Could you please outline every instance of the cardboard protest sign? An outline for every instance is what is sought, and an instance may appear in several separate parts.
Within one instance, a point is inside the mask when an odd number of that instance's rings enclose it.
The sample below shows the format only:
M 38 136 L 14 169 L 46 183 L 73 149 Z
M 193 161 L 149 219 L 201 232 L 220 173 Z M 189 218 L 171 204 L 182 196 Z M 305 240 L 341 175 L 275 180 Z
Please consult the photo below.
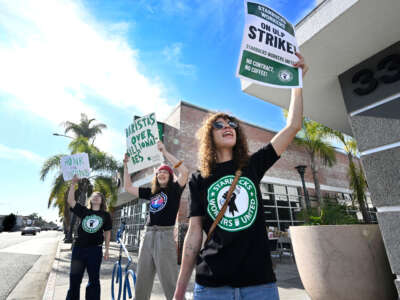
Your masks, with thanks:
M 245 0 L 245 25 L 239 61 L 237 69 L 237 76 L 246 80 L 252 81 L 259 84 L 281 88 L 285 88 L 302 87 L 302 77 L 301 70 L 293 67 L 293 64 L 299 60 L 295 54 L 297 50 L 297 42 L 295 36 L 294 27 L 282 16 L 273 10 L 262 4 L 252 1 Z
M 159 140 L 159 133 L 155 113 L 153 113 L 135 120 L 125 131 L 127 144 L 127 152 L 130 158 L 128 164 L 128 172 L 131 173 L 162 163 L 163 159 L 161 152 L 157 149 L 157 143 Z
M 90 168 L 88 154 L 86 153 L 79 153 L 77 154 L 67 156 L 63 156 L 61 159 L 61 168 L 64 180 L 67 181 L 72 179 L 75 174 L 79 178 L 86 178 L 90 176 Z

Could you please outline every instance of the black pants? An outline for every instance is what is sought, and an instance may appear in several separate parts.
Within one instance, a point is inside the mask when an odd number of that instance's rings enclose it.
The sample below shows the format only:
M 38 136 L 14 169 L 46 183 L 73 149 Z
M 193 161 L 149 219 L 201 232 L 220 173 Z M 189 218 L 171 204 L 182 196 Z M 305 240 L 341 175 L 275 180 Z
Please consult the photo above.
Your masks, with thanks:
M 102 260 L 102 246 L 97 246 L 89 247 L 85 248 L 74 246 L 72 250 L 72 254 L 70 274 L 70 285 L 67 296 L 67 300 L 80 300 L 80 287 L 85 269 L 86 269 L 88 274 L 89 280 L 86 289 L 86 300 L 100 300 L 100 281 L 99 279 L 100 267 Z

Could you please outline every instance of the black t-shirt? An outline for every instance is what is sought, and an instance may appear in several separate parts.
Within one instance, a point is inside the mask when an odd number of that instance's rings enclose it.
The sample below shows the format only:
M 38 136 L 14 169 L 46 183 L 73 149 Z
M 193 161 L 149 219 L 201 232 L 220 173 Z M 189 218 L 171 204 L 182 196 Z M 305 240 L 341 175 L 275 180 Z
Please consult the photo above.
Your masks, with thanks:
M 71 209 L 77 216 L 81 218 L 78 230 L 78 236 L 75 242 L 75 246 L 84 247 L 89 247 L 98 245 L 102 245 L 104 240 L 103 233 L 105 231 L 112 230 L 112 222 L 111 217 L 109 213 L 104 211 L 96 211 L 87 208 L 78 203 Z
M 216 228 L 211 239 L 200 252 L 196 268 L 196 282 L 201 285 L 214 287 L 227 285 L 234 287 L 241 287 L 268 283 L 276 281 L 272 267 L 261 195 L 259 184 L 264 174 L 279 158 L 270 143 L 252 155 L 247 166 L 242 171 L 242 175 L 239 180 L 225 214 Z M 200 172 L 193 174 L 189 183 L 190 195 L 190 217 L 203 216 L 203 230 L 207 234 L 213 222 L 218 214 L 233 180 L 236 170 L 233 161 L 216 164 L 212 175 L 205 179 L 201 176 Z
M 150 217 L 147 222 L 146 226 L 151 226 L 155 225 L 160 226 L 171 226 L 175 225 L 176 217 L 179 207 L 181 195 L 185 187 L 181 187 L 178 182 L 173 182 L 171 185 L 165 188 L 161 188 L 160 191 L 153 195 L 150 188 L 139 188 L 139 198 L 150 200 L 150 205 L 149 209 L 150 213 Z

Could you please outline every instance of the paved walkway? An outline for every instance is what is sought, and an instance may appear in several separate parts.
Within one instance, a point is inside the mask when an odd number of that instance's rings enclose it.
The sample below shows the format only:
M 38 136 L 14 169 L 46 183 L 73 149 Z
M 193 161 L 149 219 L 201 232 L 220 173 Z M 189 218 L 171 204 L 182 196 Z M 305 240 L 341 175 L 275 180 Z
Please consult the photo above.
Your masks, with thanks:
M 65 299 L 69 284 L 69 271 L 71 255 L 71 245 L 60 242 L 53 267 L 53 272 L 49 275 L 49 280 L 43 300 L 61 300 Z M 310 300 L 303 288 L 295 265 L 290 258 L 283 258 L 281 262 L 277 261 L 276 271 L 278 282 L 279 292 L 281 300 Z M 102 294 L 101 299 L 107 300 L 111 299 L 111 277 L 113 265 L 118 258 L 119 249 L 116 243 L 111 243 L 110 252 L 110 259 L 107 261 L 103 261 L 101 269 L 101 279 Z M 156 276 L 152 292 L 151 300 L 158 300 L 165 299 L 159 280 Z M 193 275 L 188 287 L 187 300 L 192 299 L 194 277 Z M 87 281 L 87 274 L 85 273 L 81 288 L 81 299 L 84 299 L 85 288 Z M 137 255 L 131 254 L 134 264 L 134 269 L 136 269 Z M 126 264 L 126 258 L 123 258 L 123 264 Z

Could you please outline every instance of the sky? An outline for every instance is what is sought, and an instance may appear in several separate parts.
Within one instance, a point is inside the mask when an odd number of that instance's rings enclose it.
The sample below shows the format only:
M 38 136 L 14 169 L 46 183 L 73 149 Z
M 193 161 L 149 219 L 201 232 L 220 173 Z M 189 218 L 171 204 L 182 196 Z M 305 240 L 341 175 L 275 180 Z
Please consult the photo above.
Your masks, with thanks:
M 47 158 L 56 154 L 67 154 L 70 139 L 51 135 L 56 132 L 63 133 L 63 121 L 78 122 L 82 112 L 109 127 L 96 140 L 96 146 L 122 161 L 125 146 L 124 131 L 134 115 L 143 115 L 154 112 L 161 122 L 181 100 L 208 109 L 228 112 L 245 121 L 273 130 L 284 128 L 285 121 L 280 108 L 243 93 L 240 87 L 240 80 L 235 76 L 244 25 L 244 2 L 240 0 L 102 0 L 0 0 L 0 178 L 2 194 L 0 198 L 0 214 L 12 213 L 26 215 L 36 212 L 49 221 L 58 221 L 58 209 L 47 207 L 50 189 L 55 173 L 49 174 L 45 181 L 41 181 L 39 174 L 43 163 Z M 294 25 L 316 6 L 315 0 L 264 0 L 260 1 L 282 14 Z

